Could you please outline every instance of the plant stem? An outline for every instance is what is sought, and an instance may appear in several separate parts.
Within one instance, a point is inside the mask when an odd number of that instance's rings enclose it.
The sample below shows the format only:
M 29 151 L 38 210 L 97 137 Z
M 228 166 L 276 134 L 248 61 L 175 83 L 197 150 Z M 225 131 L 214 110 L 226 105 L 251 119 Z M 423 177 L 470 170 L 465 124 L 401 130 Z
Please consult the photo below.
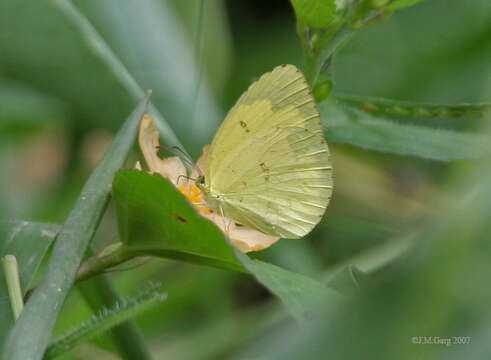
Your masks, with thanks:
M 319 57 L 313 54 L 305 54 L 305 69 L 304 67 L 305 76 L 309 85 L 313 88 L 314 84 L 315 81 L 318 75 L 318 72 L 320 68 L 319 65 Z
M 319 58 L 316 76 L 320 73 L 319 72 L 327 62 L 331 61 L 332 56 L 347 42 L 356 30 L 348 24 L 346 24 L 338 30 L 336 33 L 330 40 L 325 48 L 320 55 Z
M 101 252 L 91 257 L 82 264 L 77 274 L 76 282 L 82 281 L 102 273 L 109 268 L 120 264 L 138 255 L 127 250 L 127 246 L 121 243 L 116 244 L 108 247 Z
M 112 308 L 105 307 L 101 309 L 88 320 L 79 325 L 78 327 L 63 335 L 53 341 L 48 348 L 45 355 L 45 360 L 54 358 L 85 342 L 87 342 L 109 330 L 113 329 L 117 326 L 158 304 L 162 302 L 167 298 L 167 294 L 160 292 L 161 284 L 150 284 L 149 288 L 144 290 L 140 293 L 133 297 L 126 298 L 113 304 Z M 135 356 L 139 359 L 146 356 L 142 351 Z M 137 347 L 139 344 L 128 344 Z
M 18 265 L 16 257 L 13 255 L 5 255 L 2 259 L 2 266 L 5 276 L 9 298 L 10 304 L 12 310 L 14 321 L 16 321 L 20 315 L 23 309 L 23 300 Z
M 126 360 L 151 360 L 151 355 L 144 341 L 143 335 L 136 325 L 133 320 L 129 320 L 115 327 L 111 331 L 111 336 L 122 358 Z M 77 284 L 77 289 L 95 313 L 104 307 L 111 308 L 121 300 L 114 286 L 105 274 L 93 278 L 89 281 Z
M 306 33 L 300 33 L 298 29 L 297 30 L 301 39 L 304 50 L 305 60 L 305 75 L 309 84 L 314 87 L 317 79 L 324 66 L 331 61 L 333 54 L 344 45 L 351 36 L 355 30 L 350 25 L 346 24 L 336 32 L 325 46 L 325 48 L 321 51 L 315 48 L 311 49 L 309 45 L 308 40 L 306 37 Z

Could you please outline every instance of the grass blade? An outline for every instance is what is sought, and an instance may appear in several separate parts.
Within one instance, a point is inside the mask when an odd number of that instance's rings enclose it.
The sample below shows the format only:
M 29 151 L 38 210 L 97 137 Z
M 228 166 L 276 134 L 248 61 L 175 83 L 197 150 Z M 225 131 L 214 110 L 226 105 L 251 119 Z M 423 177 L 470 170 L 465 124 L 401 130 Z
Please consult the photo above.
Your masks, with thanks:
M 30 360 L 41 359 L 50 337 L 51 333 L 64 300 L 73 284 L 80 263 L 100 221 L 110 196 L 111 186 L 115 173 L 123 164 L 133 144 L 137 134 L 139 122 L 145 111 L 148 102 L 149 94 L 138 105 L 117 134 L 111 146 L 107 151 L 103 158 L 86 183 L 78 200 L 68 217 L 58 237 L 43 280 L 34 292 L 8 338 L 4 354 L 4 359 L 15 360 Z M 25 339 L 29 339 L 27 347 Z
M 102 60 L 115 75 L 134 99 L 139 100 L 145 95 L 144 91 L 124 65 L 111 49 L 106 42 L 93 26 L 82 13 L 82 12 L 75 7 L 70 0 L 54 0 L 53 2 L 76 27 L 80 32 L 82 37 L 86 42 L 88 47 Z M 165 143 L 178 146 L 185 151 L 185 150 L 172 129 L 156 107 L 149 103 L 148 111 L 151 115 Z
M 22 221 L 23 220 L 0 220 L 0 257 L 9 254 L 13 254 L 18 261 L 19 267 L 21 287 L 24 295 L 28 289 L 41 262 L 46 252 L 56 236 L 59 230 L 59 226 L 52 224 Z M 13 316 L 9 302 L 7 287 L 3 272 L 0 269 L 0 355 L 2 352 L 4 343 L 10 330 L 14 326 Z
M 328 124 L 326 134 L 327 142 L 338 143 L 343 143 L 367 149 L 395 154 L 413 156 L 429 159 L 444 161 L 481 158 L 490 155 L 489 145 L 491 137 L 483 134 L 467 132 L 460 132 L 444 129 L 438 129 L 422 126 L 403 124 L 377 117 L 355 109 L 330 104 L 322 107 L 321 113 L 324 122 Z
M 377 113 L 399 116 L 409 116 L 423 118 L 432 118 L 436 117 L 453 118 L 459 118 L 468 117 L 481 118 L 491 113 L 491 103 L 466 104 L 466 103 L 452 105 L 444 104 L 415 103 L 411 102 L 380 98 L 341 94 L 334 94 L 334 98 L 339 102 L 359 108 L 369 113 L 379 114 Z
M 4 256 L 1 260 L 7 286 L 10 302 L 12 313 L 13 311 L 14 320 L 17 320 L 21 313 L 23 308 L 23 299 L 20 281 L 19 269 L 17 260 L 14 255 L 9 254 Z

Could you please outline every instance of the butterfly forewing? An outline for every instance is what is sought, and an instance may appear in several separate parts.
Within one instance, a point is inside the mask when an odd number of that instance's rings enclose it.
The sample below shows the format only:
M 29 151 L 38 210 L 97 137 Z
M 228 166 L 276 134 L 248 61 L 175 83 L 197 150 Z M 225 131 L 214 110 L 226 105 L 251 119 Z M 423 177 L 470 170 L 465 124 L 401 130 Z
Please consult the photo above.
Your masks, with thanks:
M 303 74 L 293 65 L 283 65 L 264 75 L 249 87 L 230 111 L 213 140 L 207 160 L 205 176 L 209 191 L 206 197 L 219 197 L 219 203 L 225 214 L 238 222 L 255 228 L 265 233 L 288 238 L 299 238 L 310 232 L 322 217 L 329 202 L 332 190 L 332 172 L 327 145 L 325 141 L 318 111 Z

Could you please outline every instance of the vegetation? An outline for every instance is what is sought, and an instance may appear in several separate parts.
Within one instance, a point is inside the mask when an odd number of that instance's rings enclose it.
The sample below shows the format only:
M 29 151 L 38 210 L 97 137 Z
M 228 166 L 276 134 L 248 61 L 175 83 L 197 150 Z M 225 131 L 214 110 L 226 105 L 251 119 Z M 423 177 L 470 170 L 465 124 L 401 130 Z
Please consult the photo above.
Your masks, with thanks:
M 483 359 L 489 357 L 491 233 L 491 141 L 490 126 L 491 3 L 487 0 L 323 0 L 243 1 L 165 0 L 88 2 L 64 0 L 37 2 L 6 0 L 0 4 L 0 185 L 0 356 L 1 360 L 72 359 L 360 359 Z M 135 142 L 141 117 L 149 112 L 166 147 L 177 146 L 196 161 L 230 107 L 253 80 L 282 63 L 293 63 L 304 71 L 317 101 L 334 164 L 334 196 L 322 222 L 302 240 L 282 240 L 264 251 L 244 254 L 230 244 L 219 229 L 199 214 L 173 185 L 159 175 L 134 170 L 142 155 Z

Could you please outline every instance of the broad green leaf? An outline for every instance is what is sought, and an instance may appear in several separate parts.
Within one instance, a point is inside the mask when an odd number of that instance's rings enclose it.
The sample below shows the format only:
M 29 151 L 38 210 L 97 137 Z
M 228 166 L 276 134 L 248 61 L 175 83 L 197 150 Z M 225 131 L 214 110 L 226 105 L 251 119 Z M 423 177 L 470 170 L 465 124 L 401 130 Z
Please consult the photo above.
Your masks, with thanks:
M 166 257 L 240 271 L 245 271 L 235 256 L 233 250 L 227 243 L 220 230 L 209 221 L 200 215 L 193 209 L 185 198 L 168 180 L 157 174 L 151 175 L 141 171 L 127 171 L 118 172 L 114 181 L 113 188 L 119 222 L 121 241 L 129 246 L 130 250 L 143 254 Z
M 334 17 L 334 14 L 336 10 L 336 5 L 334 0 L 291 0 L 293 6 L 297 17 L 298 21 L 308 25 L 309 27 L 318 29 L 327 27 L 331 22 Z
M 419 126 L 415 125 L 401 124 L 371 115 L 365 112 L 350 108 L 329 104 L 322 107 L 321 113 L 323 121 L 327 125 L 326 136 L 328 142 L 349 144 L 367 149 L 403 155 L 415 156 L 430 159 L 445 161 L 464 159 L 474 159 L 487 156 L 491 153 L 488 144 L 491 138 L 485 135 Z
M 0 258 L 8 254 L 16 256 L 19 266 L 20 277 L 23 294 L 27 291 L 42 260 L 46 252 L 60 229 L 60 225 L 14 220 L 0 220 Z M 13 323 L 13 319 L 9 302 L 3 271 L 0 270 L 0 354 L 3 348 L 3 344 Z
M 121 239 L 130 249 L 142 255 L 152 255 L 250 273 L 262 284 L 282 300 L 292 315 L 299 320 L 314 316 L 318 308 L 337 295 L 320 283 L 308 277 L 289 271 L 268 263 L 252 260 L 229 245 L 220 230 L 212 223 L 199 215 L 196 211 L 175 187 L 167 180 L 157 174 L 151 175 L 144 172 L 126 170 L 117 173 L 113 187 L 118 216 Z
M 390 10 L 395 10 L 403 8 L 413 6 L 425 0 L 393 0 L 388 6 L 387 8 Z
M 58 237 L 48 264 L 45 276 L 28 301 L 20 317 L 11 332 L 4 351 L 4 358 L 11 360 L 30 360 L 41 359 L 49 340 L 57 317 L 65 299 L 73 284 L 78 268 L 101 219 L 110 196 L 111 186 L 116 171 L 123 165 L 126 158 L 131 149 L 137 134 L 138 126 L 147 106 L 149 94 L 137 106 L 121 128 L 107 152 L 86 183 L 76 204 L 68 216 Z M 26 347 L 26 337 L 30 341 Z
M 237 251 L 237 256 L 256 279 L 273 293 L 280 298 L 291 314 L 297 321 L 302 322 L 306 320 L 314 320 L 319 312 L 324 312 L 327 306 L 340 301 L 341 297 L 338 293 L 328 288 L 321 283 L 313 279 L 303 275 L 289 271 L 269 263 L 251 259 Z

